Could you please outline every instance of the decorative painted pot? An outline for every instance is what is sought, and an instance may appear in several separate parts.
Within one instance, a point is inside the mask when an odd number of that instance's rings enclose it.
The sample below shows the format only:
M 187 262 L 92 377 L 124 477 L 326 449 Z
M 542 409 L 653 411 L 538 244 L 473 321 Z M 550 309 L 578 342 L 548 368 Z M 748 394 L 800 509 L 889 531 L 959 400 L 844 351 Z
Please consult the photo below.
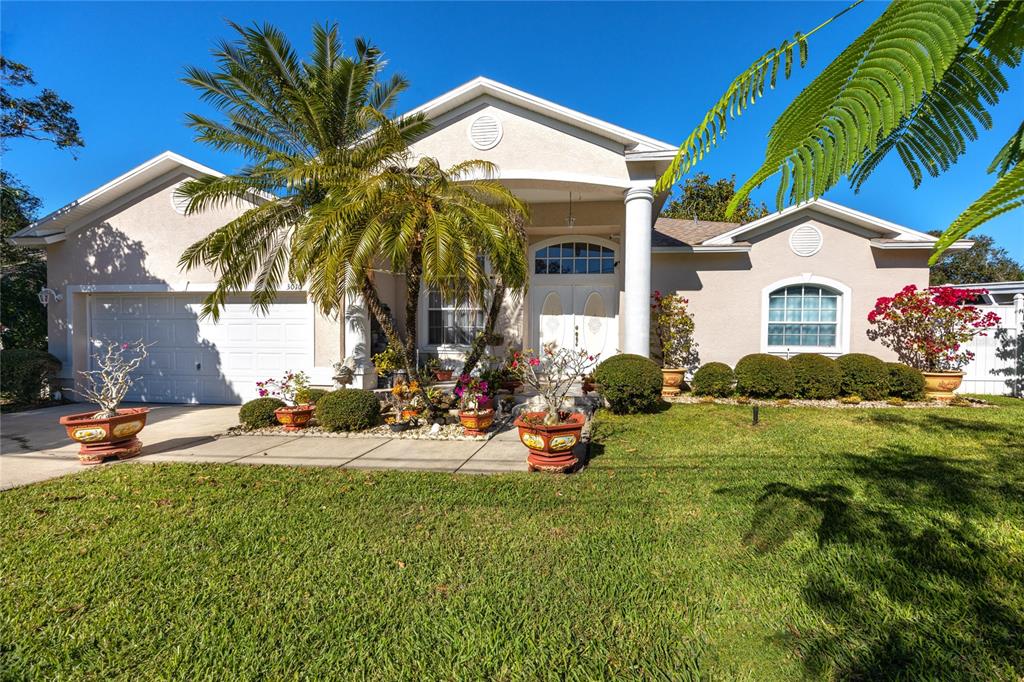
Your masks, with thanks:
M 401 410 L 401 421 L 409 421 L 419 417 L 422 411 L 421 409 L 417 408 L 413 408 L 409 409 L 405 409 Z
M 279 423 L 284 426 L 286 431 L 297 431 L 306 427 L 314 414 L 315 406 L 306 404 L 292 407 L 283 407 L 275 410 L 275 415 Z
M 555 425 L 544 425 L 542 421 L 546 412 L 526 412 L 515 420 L 521 442 L 529 449 L 528 462 L 530 471 L 542 471 L 563 473 L 575 467 L 580 462 L 574 453 L 574 448 L 581 439 L 581 432 L 586 420 L 585 414 L 579 413 L 570 413 L 568 421 Z
M 667 397 L 674 397 L 680 394 L 682 385 L 685 377 L 685 369 L 679 368 L 664 368 L 661 370 L 663 379 L 662 396 Z
M 961 384 L 964 375 L 963 372 L 930 372 L 926 371 L 922 373 L 925 380 L 925 395 L 926 399 L 947 401 L 952 400 L 955 396 L 954 392 Z
M 436 380 L 442 382 L 446 382 L 451 380 L 453 375 L 453 370 L 436 370 L 434 373 Z
M 72 414 L 60 418 L 59 423 L 64 426 L 69 437 L 80 444 L 79 459 L 82 464 L 97 464 L 109 457 L 115 456 L 119 459 L 127 459 L 140 454 L 142 444 L 136 436 L 144 428 L 150 408 L 124 408 L 117 410 L 117 416 L 102 418 L 93 418 L 94 412 Z
M 485 431 L 493 424 L 494 412 L 492 408 L 475 411 L 460 411 L 459 416 L 460 422 L 463 426 L 465 435 L 470 436 L 475 436 L 484 435 Z

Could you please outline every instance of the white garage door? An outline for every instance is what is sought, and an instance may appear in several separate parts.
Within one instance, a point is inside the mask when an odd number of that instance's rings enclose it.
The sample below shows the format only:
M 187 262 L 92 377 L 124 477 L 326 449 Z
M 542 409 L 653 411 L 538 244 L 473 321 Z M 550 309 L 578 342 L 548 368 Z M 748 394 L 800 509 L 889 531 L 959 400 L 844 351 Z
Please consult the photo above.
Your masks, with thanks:
M 303 293 L 281 293 L 265 316 L 253 311 L 247 296 L 230 299 L 218 322 L 209 319 L 199 320 L 203 294 L 90 294 L 90 345 L 93 350 L 106 341 L 131 342 L 141 339 L 154 344 L 127 400 L 153 402 L 234 404 L 257 397 L 255 382 L 283 375 L 288 370 L 311 372 L 313 364 L 313 328 L 312 313 Z

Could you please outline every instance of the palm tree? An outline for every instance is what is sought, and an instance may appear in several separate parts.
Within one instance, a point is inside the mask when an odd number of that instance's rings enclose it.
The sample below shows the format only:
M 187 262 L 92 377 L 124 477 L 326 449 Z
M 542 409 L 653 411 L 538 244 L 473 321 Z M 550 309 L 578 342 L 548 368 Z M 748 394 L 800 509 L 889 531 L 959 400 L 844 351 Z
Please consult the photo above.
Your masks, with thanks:
M 991 109 L 1009 86 L 1004 71 L 1019 66 L 1024 45 L 1024 4 L 1019 0 L 895 0 L 876 21 L 815 78 L 794 100 L 771 127 L 763 165 L 738 189 L 730 204 L 730 213 L 755 189 L 775 174 L 781 175 L 776 200 L 778 207 L 819 197 L 845 177 L 858 189 L 883 159 L 895 150 L 917 187 L 925 172 L 934 177 L 951 167 L 978 137 L 978 129 L 992 127 Z M 798 53 L 800 67 L 807 63 L 808 38 L 860 4 L 859 0 L 812 30 L 769 51 L 737 77 L 680 148 L 674 162 L 658 183 L 658 190 L 667 191 L 707 153 L 725 133 L 728 120 L 765 95 L 765 86 L 773 88 L 780 71 L 788 79 Z M 931 260 L 932 264 L 947 246 L 984 222 L 1024 204 L 1024 123 L 988 167 L 997 178 L 992 187 L 965 209 L 941 236 Z
M 313 51 L 309 61 L 300 61 L 287 38 L 272 25 L 246 28 L 230 24 L 239 36 L 234 42 L 223 41 L 213 53 L 218 64 L 215 72 L 189 66 L 184 81 L 198 90 L 201 98 L 227 115 L 224 122 L 193 113 L 187 116 L 198 140 L 220 150 L 241 154 L 249 163 L 235 174 L 189 180 L 178 191 L 188 199 L 187 210 L 190 215 L 214 206 L 237 205 L 240 200 L 256 203 L 236 218 L 187 248 L 179 261 L 184 268 L 205 266 L 217 273 L 218 285 L 204 302 L 203 313 L 216 319 L 229 293 L 253 289 L 253 305 L 264 312 L 285 284 L 304 284 L 312 263 L 293 259 L 295 236 L 330 191 L 402 158 L 409 142 L 429 129 L 421 116 L 391 119 L 388 115 L 407 83 L 400 75 L 381 80 L 384 63 L 380 50 L 359 39 L 355 43 L 355 56 L 344 56 L 336 25 L 313 27 Z M 326 316 L 340 311 L 343 302 L 343 281 L 310 288 L 310 298 Z M 336 273 L 343 264 L 321 261 L 322 270 Z M 335 231 L 338 226 L 321 222 L 322 229 Z

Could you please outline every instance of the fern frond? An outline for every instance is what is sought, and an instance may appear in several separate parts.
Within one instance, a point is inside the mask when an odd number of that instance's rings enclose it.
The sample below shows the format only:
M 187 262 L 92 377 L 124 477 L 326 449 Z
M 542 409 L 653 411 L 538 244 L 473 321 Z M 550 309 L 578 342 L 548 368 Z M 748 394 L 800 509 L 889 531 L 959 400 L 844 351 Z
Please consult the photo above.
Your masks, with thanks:
M 777 48 L 770 49 L 733 80 L 725 92 L 683 142 L 669 167 L 656 183 L 655 192 L 669 191 L 675 183 L 698 163 L 727 133 L 727 120 L 741 115 L 745 109 L 764 96 L 766 80 L 771 90 L 776 86 L 780 62 L 783 66 L 783 78 L 790 79 L 794 59 L 798 60 L 801 68 L 806 65 L 808 57 L 808 38 L 816 32 L 863 2 L 863 0 L 857 0 L 805 34 L 797 32 L 793 39 L 785 41 Z
M 999 151 L 986 171 L 990 173 L 994 172 L 999 176 L 1005 175 L 1010 169 L 1019 164 L 1024 158 L 1024 122 L 1022 122 L 1019 128 L 1003 147 Z
M 873 151 L 914 109 L 926 94 L 933 90 L 960 51 L 975 24 L 976 10 L 972 4 L 942 0 L 897 0 L 801 92 L 771 127 L 764 163 L 738 190 L 728 206 L 730 214 L 752 191 L 770 177 L 788 167 L 791 172 L 776 196 L 796 204 L 819 196 L 848 174 L 864 155 Z M 942 152 L 926 148 L 916 139 L 915 155 L 922 158 Z
M 1024 206 L 1024 164 L 1017 164 L 1000 177 L 992 187 L 970 205 L 941 235 L 935 246 L 935 250 L 929 260 L 929 265 L 934 265 L 945 250 L 952 244 L 980 225 L 1004 213 Z

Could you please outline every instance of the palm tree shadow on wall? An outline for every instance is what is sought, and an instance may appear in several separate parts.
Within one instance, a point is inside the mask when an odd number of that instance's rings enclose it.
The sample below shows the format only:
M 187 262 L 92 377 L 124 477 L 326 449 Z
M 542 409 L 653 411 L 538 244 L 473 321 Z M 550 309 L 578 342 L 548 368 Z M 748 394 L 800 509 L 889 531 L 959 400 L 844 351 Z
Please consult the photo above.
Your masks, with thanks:
M 847 454 L 844 482 L 802 486 L 776 481 L 763 487 L 744 543 L 760 554 L 778 551 L 798 534 L 812 534 L 819 546 L 799 557 L 807 566 L 805 582 L 798 596 L 811 614 L 810 620 L 781 629 L 776 642 L 795 653 L 811 675 L 842 679 L 1015 679 L 1024 667 L 1024 604 L 1018 587 L 1024 583 L 1024 564 L 1006 535 L 992 532 L 1002 518 L 1021 518 L 1024 513 L 1024 460 L 1012 454 L 1022 444 L 1019 435 L 1006 434 L 1006 450 L 989 461 L 925 456 L 900 447 L 881 447 L 869 455 Z
M 105 341 L 131 342 L 141 338 L 155 343 L 137 374 L 127 400 L 156 403 L 194 403 L 214 396 L 216 402 L 237 403 L 241 398 L 223 375 L 220 350 L 211 341 L 201 338 L 197 303 L 202 301 L 202 294 L 172 296 L 152 291 L 111 291 L 101 288 L 94 293 L 76 294 L 75 305 L 87 309 L 89 366 Z M 135 285 L 166 286 L 168 282 L 150 273 L 147 264 L 147 252 L 142 242 L 131 238 L 107 221 L 86 229 L 76 242 L 82 249 L 73 256 L 76 261 L 86 263 L 85 281 L 65 282 L 65 286 L 71 284 L 105 286 Z M 57 321 L 58 330 L 67 324 L 62 315 Z M 76 389 L 81 381 L 80 375 L 73 378 Z
M 994 337 L 997 342 L 995 354 L 1002 366 L 996 369 L 992 370 L 992 374 L 1006 377 L 1005 382 L 1011 396 L 1018 397 L 1024 397 L 1024 331 L 1005 328 L 999 328 L 995 330 Z

